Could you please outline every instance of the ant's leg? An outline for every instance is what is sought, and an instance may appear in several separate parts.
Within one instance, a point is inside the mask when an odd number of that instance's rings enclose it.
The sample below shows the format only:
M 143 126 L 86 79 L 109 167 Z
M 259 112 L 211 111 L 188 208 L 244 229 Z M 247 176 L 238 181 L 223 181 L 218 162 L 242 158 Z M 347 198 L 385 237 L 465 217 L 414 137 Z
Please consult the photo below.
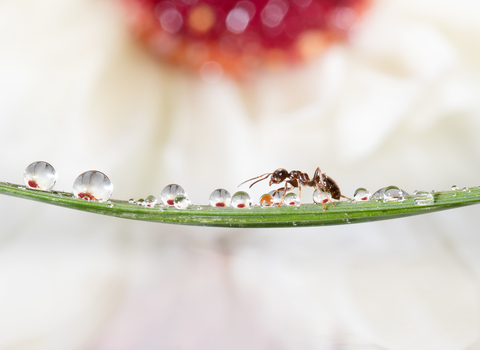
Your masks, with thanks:
M 283 194 L 279 203 L 278 206 L 279 207 L 284 203 L 284 199 L 287 193 L 287 191 L 291 188 L 288 188 L 288 182 L 285 182 L 285 185 Z
M 334 206 L 335 206 L 334 202 L 331 200 L 327 193 L 327 191 L 324 184 L 324 180 L 323 175 L 319 167 L 318 166 L 315 172 L 316 175 L 318 170 L 319 176 L 319 181 L 321 186 L 323 190 L 326 194 L 327 200 Z

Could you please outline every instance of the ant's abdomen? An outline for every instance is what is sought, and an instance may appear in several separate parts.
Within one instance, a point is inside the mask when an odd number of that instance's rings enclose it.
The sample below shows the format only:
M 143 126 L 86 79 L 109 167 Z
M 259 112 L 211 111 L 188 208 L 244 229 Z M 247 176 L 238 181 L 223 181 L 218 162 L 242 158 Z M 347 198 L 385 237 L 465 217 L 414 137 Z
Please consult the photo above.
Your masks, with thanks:
M 324 176 L 324 184 L 326 189 L 329 190 L 330 193 L 332 198 L 338 200 L 340 200 L 341 196 L 341 192 L 339 187 L 335 181 L 331 178 L 325 175 Z

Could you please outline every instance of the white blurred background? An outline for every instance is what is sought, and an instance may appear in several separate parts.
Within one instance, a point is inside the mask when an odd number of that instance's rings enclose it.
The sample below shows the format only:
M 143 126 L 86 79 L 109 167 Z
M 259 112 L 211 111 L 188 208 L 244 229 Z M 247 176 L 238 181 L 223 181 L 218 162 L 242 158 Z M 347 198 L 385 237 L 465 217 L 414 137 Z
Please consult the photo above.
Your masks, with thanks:
M 124 199 L 159 195 L 164 186 L 173 182 L 183 186 L 195 204 L 207 204 L 209 193 L 221 186 L 233 193 L 240 182 L 280 167 L 313 173 L 317 166 L 336 180 L 348 197 L 358 186 L 373 190 L 394 184 L 409 192 L 480 185 L 480 3 L 473 0 L 387 0 L 374 3 L 348 41 L 331 46 L 322 56 L 303 67 L 259 76 L 255 81 L 240 83 L 225 77 L 214 83 L 158 63 L 130 35 L 117 4 L 104 0 L 36 1 L 3 0 L 0 5 L 0 180 L 21 184 L 24 167 L 36 160 L 50 161 L 60 175 L 55 189 L 70 191 L 74 179 L 85 170 L 96 169 L 106 173 L 115 185 L 113 198 Z M 404 219 L 357 225 L 292 229 L 212 229 L 137 222 L 94 215 L 0 195 L 0 350 L 42 349 L 281 350 L 300 349 L 374 350 L 383 349 L 480 349 L 480 239 L 476 206 Z M 258 184 L 251 191 L 254 199 L 269 187 Z M 304 190 L 304 201 L 310 201 L 311 192 Z

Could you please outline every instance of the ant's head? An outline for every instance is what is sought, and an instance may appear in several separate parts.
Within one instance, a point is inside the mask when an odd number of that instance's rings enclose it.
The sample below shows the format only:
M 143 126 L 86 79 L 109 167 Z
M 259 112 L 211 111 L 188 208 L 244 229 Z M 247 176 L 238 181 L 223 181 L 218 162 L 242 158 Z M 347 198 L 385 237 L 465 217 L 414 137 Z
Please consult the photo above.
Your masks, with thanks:
M 280 168 L 279 168 L 272 173 L 269 185 L 281 183 L 283 181 L 288 177 L 288 172 L 286 169 Z

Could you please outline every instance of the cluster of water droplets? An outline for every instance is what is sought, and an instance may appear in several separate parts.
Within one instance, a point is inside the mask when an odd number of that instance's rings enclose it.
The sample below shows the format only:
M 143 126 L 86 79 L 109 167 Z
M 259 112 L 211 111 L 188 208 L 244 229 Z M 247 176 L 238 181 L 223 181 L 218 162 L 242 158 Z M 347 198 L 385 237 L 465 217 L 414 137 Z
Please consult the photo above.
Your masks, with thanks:
M 76 198 L 80 198 L 86 200 L 101 201 L 99 202 L 107 201 L 110 197 L 113 191 L 113 185 L 108 177 L 101 172 L 93 170 L 80 174 L 75 180 L 73 184 L 73 193 Z M 43 190 L 45 191 L 52 190 L 57 180 L 57 173 L 54 167 L 49 163 L 42 161 L 37 161 L 28 165 L 24 172 L 24 184 L 29 188 Z
M 73 196 L 80 199 L 91 201 L 108 202 L 110 207 L 114 206 L 108 201 L 113 191 L 113 185 L 109 178 L 101 171 L 91 170 L 78 175 L 73 184 Z M 184 189 L 176 184 L 168 184 L 161 192 L 159 200 L 152 195 L 136 200 L 132 198 L 128 203 L 148 208 L 163 207 L 173 207 L 179 209 L 189 209 L 192 204 Z M 39 160 L 28 165 L 23 174 L 25 188 L 51 191 L 57 180 L 57 172 L 51 164 Z M 355 190 L 351 203 L 363 202 L 372 200 L 380 203 L 397 202 L 402 203 L 409 194 L 398 186 L 387 186 L 379 189 L 372 194 L 365 188 L 359 188 Z M 238 191 L 231 195 L 226 189 L 220 188 L 213 191 L 209 198 L 209 205 L 216 208 L 229 207 L 240 209 L 247 209 L 255 206 L 249 194 L 244 191 Z M 293 206 L 300 206 L 300 198 L 298 194 L 290 191 L 286 193 L 282 189 L 271 191 L 260 196 L 258 200 L 260 207 Z M 413 203 L 420 206 L 432 205 L 435 203 L 434 191 L 414 191 L 413 196 Z M 324 205 L 332 201 L 331 193 L 315 190 L 313 194 L 313 203 Z M 471 192 L 467 187 L 461 189 L 455 185 L 451 187 L 453 197 L 460 191 Z M 60 192 L 52 192 L 61 195 L 68 195 L 68 193 Z

